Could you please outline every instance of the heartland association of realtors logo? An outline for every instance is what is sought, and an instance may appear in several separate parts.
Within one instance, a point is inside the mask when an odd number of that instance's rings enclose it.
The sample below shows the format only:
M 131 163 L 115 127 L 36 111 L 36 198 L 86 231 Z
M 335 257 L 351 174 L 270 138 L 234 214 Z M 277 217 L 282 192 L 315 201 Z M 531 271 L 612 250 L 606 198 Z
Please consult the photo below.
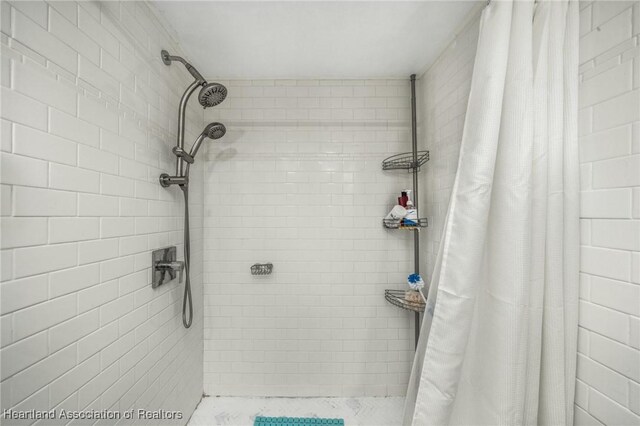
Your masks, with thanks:
M 168 420 L 183 419 L 183 413 L 180 411 L 156 410 L 134 409 L 123 411 L 101 410 L 67 410 L 63 409 L 57 410 L 23 410 L 3 409 L 1 418 L 15 420 L 47 420 L 56 419 L 75 420 L 79 419 L 84 420 L 114 420 L 127 419 L 156 420 Z

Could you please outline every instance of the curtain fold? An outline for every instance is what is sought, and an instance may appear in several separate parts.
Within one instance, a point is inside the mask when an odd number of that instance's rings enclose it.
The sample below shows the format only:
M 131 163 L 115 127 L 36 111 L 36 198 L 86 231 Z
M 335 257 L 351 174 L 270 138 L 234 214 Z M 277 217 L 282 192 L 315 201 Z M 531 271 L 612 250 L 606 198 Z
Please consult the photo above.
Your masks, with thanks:
M 554 424 L 572 424 L 577 334 L 578 251 L 579 247 L 577 120 L 578 50 L 577 1 L 493 1 L 482 13 L 478 45 L 457 173 L 446 218 L 405 403 L 404 424 L 423 425 L 467 424 Z

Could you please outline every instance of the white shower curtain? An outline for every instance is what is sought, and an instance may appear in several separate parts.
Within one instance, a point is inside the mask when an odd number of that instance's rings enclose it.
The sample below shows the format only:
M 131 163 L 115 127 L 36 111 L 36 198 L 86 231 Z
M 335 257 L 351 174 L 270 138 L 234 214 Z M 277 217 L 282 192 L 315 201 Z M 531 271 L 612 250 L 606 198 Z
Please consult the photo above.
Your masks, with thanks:
M 572 425 L 576 359 L 579 250 L 579 181 L 577 139 L 578 43 L 578 1 L 503 1 L 493 0 L 482 12 L 480 32 L 458 168 L 427 303 L 427 307 L 407 393 L 404 416 L 405 425 Z

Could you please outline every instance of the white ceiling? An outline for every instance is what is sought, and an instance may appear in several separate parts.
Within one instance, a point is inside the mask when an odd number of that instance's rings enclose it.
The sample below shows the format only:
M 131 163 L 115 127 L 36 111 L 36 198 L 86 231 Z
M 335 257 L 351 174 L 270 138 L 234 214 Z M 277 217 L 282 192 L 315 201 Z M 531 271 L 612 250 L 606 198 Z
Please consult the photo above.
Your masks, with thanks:
M 242 79 L 256 78 L 405 78 L 412 73 L 421 73 L 432 63 L 451 40 L 477 1 L 178 1 L 156 1 L 154 3 L 168 23 L 176 30 L 181 45 L 188 56 L 188 60 L 206 77 Z

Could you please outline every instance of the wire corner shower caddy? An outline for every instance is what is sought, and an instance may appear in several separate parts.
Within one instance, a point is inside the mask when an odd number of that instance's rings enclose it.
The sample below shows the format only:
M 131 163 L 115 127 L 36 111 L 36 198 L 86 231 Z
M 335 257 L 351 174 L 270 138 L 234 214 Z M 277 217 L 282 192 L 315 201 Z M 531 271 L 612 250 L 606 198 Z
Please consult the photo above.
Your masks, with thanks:
M 426 304 L 423 302 L 417 302 L 406 299 L 406 294 L 405 290 L 400 290 L 386 289 L 385 292 L 385 299 L 390 303 L 400 308 L 418 313 L 424 312 Z
M 382 170 L 407 170 L 408 172 L 419 171 L 421 166 L 425 164 L 429 159 L 429 151 L 425 150 L 416 151 L 415 157 L 413 152 L 409 152 L 396 154 L 385 159 L 382 163 Z
M 397 229 L 415 231 L 420 231 L 421 228 L 426 228 L 428 225 L 428 218 L 421 218 L 417 219 L 413 225 L 407 225 L 394 219 L 388 219 L 384 218 L 383 223 L 384 227 L 390 229 Z
M 413 202 L 416 209 L 418 209 L 418 173 L 420 169 L 429 159 L 429 150 L 417 150 L 417 126 L 416 93 L 415 85 L 416 75 L 412 74 L 410 77 L 411 93 L 411 117 L 412 151 L 391 156 L 382 161 L 382 170 L 405 170 L 412 173 L 413 186 L 412 191 L 414 198 Z M 404 290 L 387 289 L 385 292 L 385 299 L 390 303 L 401 308 L 408 310 L 413 311 L 415 320 L 414 329 L 415 342 L 416 348 L 418 343 L 421 323 L 420 322 L 420 313 L 424 311 L 424 303 L 414 302 L 406 300 Z M 420 251 L 419 232 L 420 228 L 427 227 L 428 222 L 427 218 L 419 218 L 416 225 L 404 226 L 400 223 L 383 219 L 383 227 L 391 229 L 413 230 L 414 248 L 414 273 L 420 274 Z

